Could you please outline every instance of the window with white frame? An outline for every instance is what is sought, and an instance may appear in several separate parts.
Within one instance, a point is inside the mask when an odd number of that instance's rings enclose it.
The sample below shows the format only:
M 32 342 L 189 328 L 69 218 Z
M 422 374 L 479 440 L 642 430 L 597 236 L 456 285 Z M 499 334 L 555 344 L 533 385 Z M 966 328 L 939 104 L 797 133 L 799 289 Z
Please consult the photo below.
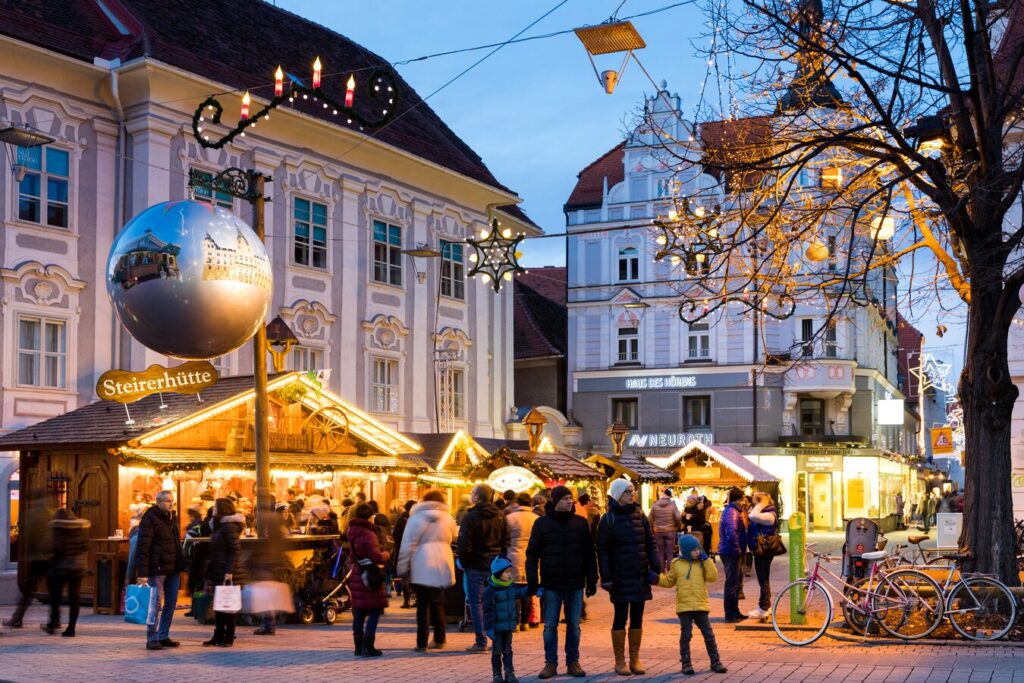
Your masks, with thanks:
M 324 349 L 295 345 L 288 356 L 287 369 L 293 371 L 307 372 L 311 370 L 320 370 L 324 369 Z
M 629 246 L 620 249 L 618 253 L 618 281 L 634 281 L 639 279 L 639 254 L 636 247 Z
M 66 388 L 66 325 L 64 321 L 32 316 L 18 316 L 18 385 L 57 388 Z
M 230 211 L 234 210 L 234 197 L 230 194 L 219 190 L 215 190 L 212 186 L 214 174 L 210 172 L 192 168 L 192 173 L 199 182 L 192 187 L 193 195 L 195 200 L 203 203 L 214 204 Z
M 376 412 L 393 413 L 399 412 L 399 368 L 397 360 L 385 358 L 373 358 L 372 365 L 371 400 L 372 410 Z
M 294 233 L 293 238 L 293 255 L 294 263 L 321 269 L 327 269 L 327 220 L 328 210 L 327 205 L 300 198 L 295 198 L 293 210 Z
M 52 147 L 17 147 L 17 165 L 20 176 L 18 180 L 18 216 L 20 220 L 56 227 L 65 228 L 69 227 L 69 194 L 70 156 L 68 151 Z
M 401 227 L 375 220 L 373 224 L 374 256 L 374 270 L 373 277 L 374 281 L 398 286 L 402 286 L 402 276 L 401 255 L 402 242 Z
M 639 338 L 638 327 L 620 327 L 618 330 L 618 362 L 635 362 L 639 361 Z
M 837 325 L 835 319 L 830 319 L 827 324 L 825 331 L 824 348 L 826 358 L 838 358 Z
M 687 356 L 688 360 L 705 359 L 710 358 L 710 336 L 709 323 L 705 322 L 689 323 L 688 327 L 687 344 Z
M 441 251 L 441 295 L 461 300 L 465 300 L 464 249 L 463 244 L 440 240 Z
M 450 373 L 450 383 L 442 381 L 440 388 L 440 399 L 442 403 L 451 406 L 451 416 L 456 419 L 465 419 L 465 370 L 461 368 L 452 368 L 447 371 Z
M 814 323 L 812 318 L 805 318 L 800 320 L 800 329 L 801 355 L 804 357 L 812 357 L 814 354 L 814 345 L 813 341 L 814 335 Z
M 711 426 L 711 396 L 685 396 L 683 399 L 683 407 L 684 427 L 687 429 L 704 428 Z
M 230 362 L 231 354 L 226 354 L 213 358 L 209 359 L 209 361 L 217 371 L 219 376 L 226 376 L 230 374 L 231 370 L 231 364 Z

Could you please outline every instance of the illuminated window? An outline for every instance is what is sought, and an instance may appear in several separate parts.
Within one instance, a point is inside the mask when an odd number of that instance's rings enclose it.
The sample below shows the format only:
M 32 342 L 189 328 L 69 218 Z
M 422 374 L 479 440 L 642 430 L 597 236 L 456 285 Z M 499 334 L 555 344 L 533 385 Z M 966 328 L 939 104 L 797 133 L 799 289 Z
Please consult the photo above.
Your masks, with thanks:
M 18 183 L 18 218 L 22 220 L 56 227 L 67 228 L 69 224 L 69 185 L 70 157 L 67 151 L 49 147 L 17 147 L 17 165 L 24 174 Z
M 451 417 L 458 419 L 465 419 L 465 371 L 460 368 L 452 368 L 446 372 L 450 372 L 450 384 L 446 381 L 441 381 L 440 392 L 440 398 L 441 402 L 449 406 L 451 411 Z
M 820 177 L 822 188 L 833 189 L 839 189 L 842 185 L 843 180 L 842 169 L 838 167 L 829 167 L 822 169 Z

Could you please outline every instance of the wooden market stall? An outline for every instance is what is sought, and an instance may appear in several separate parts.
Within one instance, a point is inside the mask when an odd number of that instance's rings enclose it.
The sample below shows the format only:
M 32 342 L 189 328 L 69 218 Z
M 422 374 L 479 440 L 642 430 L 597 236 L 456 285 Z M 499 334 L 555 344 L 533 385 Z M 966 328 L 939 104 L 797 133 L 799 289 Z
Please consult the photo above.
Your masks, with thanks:
M 153 499 L 161 489 L 176 492 L 181 523 L 185 522 L 184 512 L 190 505 L 210 506 L 212 499 L 232 493 L 248 503 L 254 500 L 254 392 L 252 376 L 226 377 L 197 395 L 171 394 L 151 395 L 127 406 L 100 401 L 1 437 L 0 449 L 20 451 L 22 498 L 27 509 L 38 500 L 48 509 L 67 508 L 91 522 L 90 566 L 96 567 L 97 559 L 113 562 L 126 559 L 131 505 Z M 322 495 L 332 504 L 360 489 L 384 508 L 391 480 L 413 480 L 426 467 L 407 456 L 421 453 L 420 445 L 380 423 L 301 373 L 291 372 L 272 376 L 267 384 L 270 398 L 269 427 L 273 492 L 279 501 L 284 501 L 289 491 Z M 96 582 L 87 577 L 82 594 L 93 595 Z M 19 557 L 19 572 L 25 572 L 26 558 Z M 111 568 L 105 574 L 120 574 Z
M 510 475 L 516 475 L 520 470 L 522 479 L 531 481 L 536 485 L 529 487 L 523 486 L 521 490 L 562 485 L 579 488 L 584 488 L 592 484 L 602 482 L 606 479 L 605 473 L 586 463 L 568 454 L 556 451 L 542 452 L 515 449 L 503 446 L 494 451 L 491 455 L 467 466 L 463 473 L 464 480 L 487 482 L 494 484 L 499 490 L 503 488 L 493 475 L 500 470 Z M 506 488 L 517 488 L 512 485 Z
M 676 473 L 653 464 L 641 457 L 630 453 L 622 453 L 621 455 L 593 453 L 582 459 L 588 464 L 604 472 L 609 483 L 612 479 L 624 477 L 640 486 L 637 499 L 645 509 L 649 509 L 651 504 L 657 499 L 662 489 L 675 483 L 678 478 Z

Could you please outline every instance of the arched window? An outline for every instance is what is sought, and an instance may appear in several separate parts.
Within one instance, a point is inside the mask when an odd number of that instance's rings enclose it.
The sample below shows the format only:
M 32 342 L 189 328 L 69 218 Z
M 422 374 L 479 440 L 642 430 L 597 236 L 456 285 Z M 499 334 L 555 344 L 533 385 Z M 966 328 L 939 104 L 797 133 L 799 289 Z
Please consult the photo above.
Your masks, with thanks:
M 620 249 L 618 255 L 618 281 L 634 281 L 639 279 L 639 254 L 636 247 L 628 246 Z

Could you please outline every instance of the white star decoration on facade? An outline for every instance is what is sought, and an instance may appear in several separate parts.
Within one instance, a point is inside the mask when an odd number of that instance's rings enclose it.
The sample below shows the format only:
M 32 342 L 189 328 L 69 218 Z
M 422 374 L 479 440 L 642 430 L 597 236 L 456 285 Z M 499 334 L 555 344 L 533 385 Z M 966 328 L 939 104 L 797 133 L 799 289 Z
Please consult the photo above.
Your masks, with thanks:
M 952 366 L 936 359 L 930 353 L 923 353 L 921 357 L 921 364 L 916 367 L 909 368 L 909 373 L 918 379 L 919 391 L 923 392 L 932 387 L 949 394 L 953 388 L 948 379 Z

